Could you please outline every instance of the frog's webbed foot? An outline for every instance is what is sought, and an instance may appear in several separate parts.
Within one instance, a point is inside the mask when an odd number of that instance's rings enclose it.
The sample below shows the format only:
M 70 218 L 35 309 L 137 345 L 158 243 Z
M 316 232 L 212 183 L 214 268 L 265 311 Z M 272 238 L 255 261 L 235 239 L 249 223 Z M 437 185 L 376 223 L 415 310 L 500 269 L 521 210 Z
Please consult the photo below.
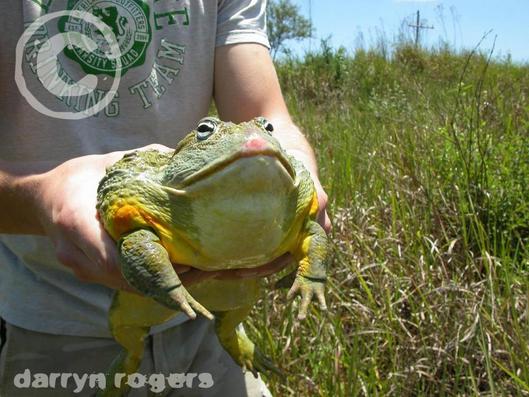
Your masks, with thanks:
M 297 272 L 294 282 L 287 295 L 287 299 L 293 299 L 297 294 L 301 295 L 301 302 L 298 314 L 298 319 L 302 320 L 306 318 L 308 307 L 315 295 L 318 300 L 322 311 L 327 309 L 325 299 L 324 290 L 326 279 L 326 270 L 329 253 L 329 243 L 325 232 L 319 224 L 313 221 L 309 221 L 307 225 L 307 235 L 300 241 L 300 245 L 294 253 L 299 262 L 299 266 Z
M 221 344 L 239 366 L 243 367 L 243 371 L 251 371 L 256 378 L 259 372 L 268 373 L 272 372 L 281 377 L 285 376 L 274 364 L 271 360 L 262 353 L 248 337 L 240 321 L 247 316 L 251 308 L 246 307 L 225 312 L 220 312 L 216 313 L 216 317 L 215 326 L 217 335 Z
M 299 311 L 297 316 L 298 320 L 302 320 L 306 318 L 308 308 L 314 295 L 316 296 L 319 302 L 321 311 L 327 309 L 324 292 L 325 280 L 317 280 L 311 279 L 302 275 L 298 275 L 295 280 L 287 295 L 287 299 L 293 299 L 297 294 L 301 294 L 301 301 Z
M 213 315 L 190 295 L 182 284 L 171 263 L 167 252 L 156 235 L 149 230 L 142 229 L 133 232 L 123 237 L 119 244 L 123 275 L 131 285 L 144 294 L 154 299 L 165 306 L 175 310 L 181 310 L 192 319 L 196 318 L 195 310 L 209 319 L 213 319 Z

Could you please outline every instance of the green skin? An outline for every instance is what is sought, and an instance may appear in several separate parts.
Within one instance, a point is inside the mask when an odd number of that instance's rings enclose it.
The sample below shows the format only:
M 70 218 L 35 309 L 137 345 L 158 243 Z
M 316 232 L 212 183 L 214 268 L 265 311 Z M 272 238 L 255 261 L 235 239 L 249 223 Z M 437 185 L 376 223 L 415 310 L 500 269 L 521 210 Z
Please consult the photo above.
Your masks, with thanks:
M 273 128 L 263 117 L 241 124 L 226 123 L 214 118 L 203 119 L 196 128 L 181 141 L 173 153 L 164 153 L 153 150 L 130 153 L 108 169 L 98 188 L 98 213 L 106 229 L 118 243 L 122 273 L 129 283 L 143 295 L 120 291 L 115 293 L 109 316 L 110 327 L 114 337 L 125 349 L 115 360 L 108 374 L 107 389 L 100 394 L 108 397 L 122 395 L 126 388 L 125 378 L 119 387 L 113 387 L 115 373 L 132 373 L 137 371 L 143 354 L 144 340 L 151 326 L 162 323 L 182 311 L 194 319 L 197 312 L 215 321 L 217 335 L 224 348 L 239 365 L 255 374 L 259 371 L 278 371 L 247 337 L 240 325 L 258 299 L 261 287 L 261 279 L 222 280 L 209 279 L 184 288 L 171 263 L 179 263 L 205 271 L 258 267 L 290 252 L 297 262 L 294 281 L 288 294 L 289 299 L 300 293 L 301 301 L 298 318 L 304 319 L 313 296 L 318 298 L 321 308 L 325 309 L 324 287 L 329 248 L 327 236 L 322 228 L 315 220 L 318 204 L 313 183 L 309 173 L 300 162 L 285 153 L 270 132 Z

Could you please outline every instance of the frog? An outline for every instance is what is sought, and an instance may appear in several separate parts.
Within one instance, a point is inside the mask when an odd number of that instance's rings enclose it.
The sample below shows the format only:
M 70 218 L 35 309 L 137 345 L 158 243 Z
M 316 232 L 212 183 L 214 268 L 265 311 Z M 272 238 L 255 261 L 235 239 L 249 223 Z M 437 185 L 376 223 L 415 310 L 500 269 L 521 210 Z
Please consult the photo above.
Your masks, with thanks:
M 121 272 L 133 291 L 118 290 L 114 292 L 108 316 L 109 327 L 113 337 L 123 348 L 107 372 L 107 387 L 100 396 L 121 396 L 127 388 L 124 377 L 120 383 L 113 380 L 117 373 L 130 374 L 136 372 L 142 359 L 145 339 L 152 327 L 166 322 L 181 311 L 194 320 L 199 314 L 215 322 L 215 332 L 221 345 L 244 371 L 281 373 L 273 362 L 262 353 L 248 337 L 242 325 L 261 295 L 264 285 L 262 278 L 229 279 L 211 278 L 185 287 L 175 270 L 174 263 L 205 271 L 256 268 L 286 255 L 292 258 L 292 270 L 276 284 L 289 283 L 288 300 L 301 296 L 297 318 L 302 321 L 306 316 L 311 302 L 316 298 L 322 311 L 327 309 L 324 291 L 330 248 L 328 236 L 317 220 L 318 198 L 311 174 L 303 164 L 284 150 L 274 134 L 280 134 L 266 118 L 259 117 L 238 124 L 221 120 L 215 117 L 206 117 L 178 143 L 174 151 L 140 150 L 130 152 L 108 168 L 97 189 L 97 214 L 105 229 L 115 242 L 119 252 Z

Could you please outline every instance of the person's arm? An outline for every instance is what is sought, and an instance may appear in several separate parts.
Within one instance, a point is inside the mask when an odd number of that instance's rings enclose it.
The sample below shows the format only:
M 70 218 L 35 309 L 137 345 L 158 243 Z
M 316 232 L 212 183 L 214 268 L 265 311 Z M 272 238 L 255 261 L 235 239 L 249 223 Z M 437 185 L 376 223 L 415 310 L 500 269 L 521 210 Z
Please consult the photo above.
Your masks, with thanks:
M 19 234 L 45 234 L 38 218 L 34 199 L 37 194 L 38 175 L 44 172 L 47 168 L 45 164 L 31 163 L 13 163 L 4 161 L 0 161 L 0 206 L 1 210 L 0 223 L 0 233 Z
M 0 233 L 44 235 L 50 238 L 55 248 L 57 259 L 64 265 L 70 268 L 79 279 L 88 282 L 101 284 L 111 288 L 132 290 L 121 274 L 116 244 L 106 232 L 97 218 L 96 197 L 98 183 L 105 173 L 107 167 L 120 159 L 125 152 L 114 152 L 103 155 L 94 155 L 75 158 L 58 165 L 43 163 L 16 163 L 0 161 Z M 175 268 L 184 284 L 188 285 L 213 277 L 232 279 L 255 277 L 262 277 L 275 272 L 284 266 L 285 260 L 280 258 L 272 263 L 253 269 L 229 270 L 213 272 L 206 272 L 175 264 Z M 160 150 L 171 150 L 160 145 L 150 145 L 149 148 L 156 148 Z
M 123 155 L 122 151 L 104 155 L 87 156 L 73 159 L 58 165 L 48 163 L 0 162 L 0 206 L 2 213 L 0 220 L 0 233 L 45 235 L 49 237 L 54 244 L 58 260 L 73 271 L 76 276 L 85 281 L 94 282 L 116 288 L 127 287 L 119 269 L 115 244 L 104 231 L 97 218 L 95 209 L 97 184 L 105 172 L 106 167 L 119 159 Z
M 215 58 L 215 75 L 214 98 L 221 119 L 236 122 L 246 121 L 258 116 L 265 116 L 274 126 L 274 135 L 287 152 L 302 162 L 311 173 L 317 191 L 319 203 L 319 213 L 318 220 L 327 232 L 331 229 L 331 224 L 326 212 L 327 197 L 318 178 L 317 166 L 313 150 L 304 136 L 292 121 L 282 95 L 279 83 L 273 63 L 267 48 L 258 44 L 245 43 L 217 47 Z

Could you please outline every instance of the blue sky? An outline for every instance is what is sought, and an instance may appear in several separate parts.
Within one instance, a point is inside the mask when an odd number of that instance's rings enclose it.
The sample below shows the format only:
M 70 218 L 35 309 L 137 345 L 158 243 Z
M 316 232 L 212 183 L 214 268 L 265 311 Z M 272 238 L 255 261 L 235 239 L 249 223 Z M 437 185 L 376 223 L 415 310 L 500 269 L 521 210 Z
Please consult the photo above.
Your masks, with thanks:
M 529 62 L 529 0 L 462 0 L 446 1 L 424 0 L 420 1 L 400 0 L 291 0 L 298 5 L 305 16 L 309 17 L 309 1 L 312 5 L 312 18 L 316 31 L 316 38 L 299 44 L 289 43 L 296 51 L 304 52 L 309 46 L 317 47 L 321 38 L 331 37 L 332 46 L 343 46 L 351 51 L 358 45 L 360 32 L 362 33 L 366 44 L 375 42 L 377 36 L 382 30 L 390 38 L 399 31 L 403 19 L 414 23 L 416 10 L 420 10 L 422 22 L 428 25 L 434 26 L 434 30 L 422 30 L 423 44 L 430 45 L 437 43 L 442 38 L 457 48 L 473 48 L 480 40 L 486 32 L 492 29 L 492 33 L 485 39 L 481 47 L 484 50 L 491 50 L 495 36 L 496 40 L 494 54 L 501 57 L 510 54 L 515 62 Z

